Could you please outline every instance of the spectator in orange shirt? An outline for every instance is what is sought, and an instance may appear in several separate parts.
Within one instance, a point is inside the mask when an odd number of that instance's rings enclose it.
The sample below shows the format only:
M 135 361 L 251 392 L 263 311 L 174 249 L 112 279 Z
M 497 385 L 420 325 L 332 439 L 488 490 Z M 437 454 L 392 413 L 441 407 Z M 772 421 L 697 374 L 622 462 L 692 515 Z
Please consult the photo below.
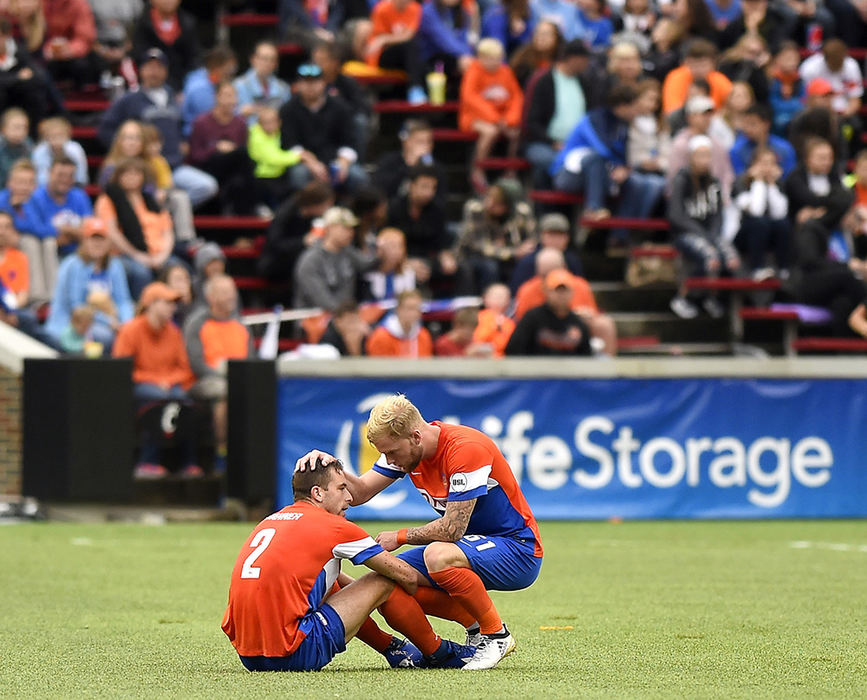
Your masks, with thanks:
M 382 0 L 374 6 L 371 14 L 372 28 L 367 42 L 366 53 L 366 62 L 370 65 L 390 69 L 400 69 L 407 72 L 409 84 L 408 101 L 412 104 L 421 104 L 427 101 L 425 86 L 424 64 L 416 36 L 422 15 L 422 6 L 413 0 Z
M 488 157 L 495 142 L 501 136 L 508 140 L 508 157 L 516 157 L 520 134 L 520 126 L 523 109 L 523 93 L 511 68 L 503 62 L 504 50 L 499 40 L 487 38 L 479 42 L 477 52 L 478 58 L 471 63 L 461 80 L 458 122 L 460 130 L 477 132 L 478 136 L 474 158 L 476 162 Z M 478 192 L 484 191 L 487 185 L 484 171 L 475 164 L 471 174 L 471 182 Z
M 475 357 L 490 357 L 492 353 L 491 345 L 475 343 L 474 333 L 478 325 L 479 313 L 475 308 L 464 308 L 458 310 L 455 314 L 451 330 L 438 337 L 434 343 L 435 356 L 454 357 L 470 356 Z
M 18 234 L 15 228 L 12 215 L 5 211 L 0 210 L 0 323 L 6 323 L 47 345 L 56 349 L 60 349 L 57 343 L 43 330 L 33 312 L 25 308 L 29 300 L 29 268 L 27 256 L 17 248 Z
M 386 356 L 410 358 L 429 357 L 433 356 L 433 342 L 430 333 L 422 324 L 422 295 L 413 289 L 402 293 L 398 297 L 398 303 L 393 313 L 388 315 L 382 323 L 372 332 L 367 341 L 367 355 L 372 356 Z
M 233 279 L 224 273 L 208 278 L 204 285 L 204 297 L 207 305 L 199 308 L 189 316 L 184 326 L 184 335 L 191 367 L 197 381 L 190 390 L 190 395 L 194 398 L 211 402 L 212 407 L 217 455 L 217 470 L 222 471 L 225 466 L 227 431 L 227 405 L 228 383 L 226 378 L 228 360 L 246 359 L 252 355 L 251 337 L 247 329 L 238 319 L 238 293 Z
M 511 301 L 511 292 L 506 284 L 496 283 L 489 286 L 484 292 L 483 301 L 484 308 L 478 313 L 478 323 L 473 334 L 473 342 L 480 344 L 486 344 L 490 346 L 494 357 L 502 357 L 505 353 L 505 348 L 516 324 L 506 313 Z
M 162 282 L 153 282 L 144 288 L 139 303 L 140 314 L 122 326 L 116 338 L 112 353 L 113 357 L 131 357 L 133 361 L 133 394 L 138 404 L 163 401 L 185 401 L 188 397 L 187 390 L 192 386 L 194 379 L 181 331 L 171 322 L 180 295 Z M 158 463 L 159 449 L 154 436 L 147 431 L 142 435 L 139 461 L 135 471 L 136 478 L 160 478 L 168 475 L 167 469 Z M 184 445 L 184 475 L 199 476 L 203 472 L 195 463 L 193 435 L 188 435 Z
M 572 292 L 572 310 L 583 318 L 590 329 L 592 336 L 600 338 L 604 344 L 603 352 L 611 356 L 616 355 L 617 343 L 617 331 L 613 319 L 608 315 L 600 312 L 589 284 L 584 278 L 572 275 L 573 279 L 570 285 Z M 567 269 L 564 255 L 561 251 L 554 249 L 543 249 L 537 254 L 536 261 L 537 275 L 526 282 L 519 288 L 516 297 L 514 317 L 516 321 L 520 321 L 527 311 L 545 303 L 547 291 L 544 284 L 545 277 L 554 270 Z
M 663 110 L 665 114 L 670 114 L 683 107 L 689 95 L 689 88 L 693 81 L 701 79 L 706 80 L 710 87 L 710 95 L 717 109 L 721 109 L 725 103 L 733 84 L 724 74 L 716 70 L 717 47 L 708 40 L 698 38 L 690 42 L 681 66 L 669 72 L 664 81 L 662 92 Z

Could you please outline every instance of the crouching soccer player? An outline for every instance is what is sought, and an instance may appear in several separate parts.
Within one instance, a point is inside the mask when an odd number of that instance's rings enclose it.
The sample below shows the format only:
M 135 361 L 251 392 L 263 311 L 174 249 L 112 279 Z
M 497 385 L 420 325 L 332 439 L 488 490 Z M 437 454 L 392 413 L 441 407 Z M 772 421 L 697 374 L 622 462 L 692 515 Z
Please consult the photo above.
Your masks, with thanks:
M 361 528 L 343 517 L 352 500 L 343 469 L 337 461 L 293 475 L 294 504 L 265 518 L 254 530 L 242 548 L 232 572 L 228 605 L 221 625 L 248 671 L 318 671 L 346 648 L 346 642 L 361 632 L 362 636 L 384 635 L 367 616 L 377 607 L 392 627 L 407 636 L 413 643 L 391 638 L 383 652 L 391 665 L 460 668 L 473 654 L 475 649 L 441 639 L 433 630 L 417 602 L 410 596 L 417 588 L 417 574 L 411 566 L 388 553 Z M 364 565 L 375 571 L 354 581 L 344 575 L 337 590 L 341 558 Z
M 425 421 L 415 406 L 405 396 L 386 397 L 371 410 L 366 437 L 383 456 L 372 469 L 361 476 L 345 475 L 355 505 L 364 503 L 407 473 L 419 492 L 441 517 L 420 527 L 380 533 L 375 540 L 389 552 L 405 544 L 422 545 L 399 555 L 419 572 L 416 599 L 426 613 L 459 622 L 467 628 L 467 643 L 476 647 L 475 657 L 463 667 L 466 671 L 492 668 L 515 648 L 515 643 L 486 590 L 520 590 L 532 584 L 539 574 L 543 553 L 537 523 L 504 456 L 488 436 L 470 427 Z M 298 460 L 295 468 L 303 473 L 318 464 L 329 463 L 336 458 L 314 450 Z

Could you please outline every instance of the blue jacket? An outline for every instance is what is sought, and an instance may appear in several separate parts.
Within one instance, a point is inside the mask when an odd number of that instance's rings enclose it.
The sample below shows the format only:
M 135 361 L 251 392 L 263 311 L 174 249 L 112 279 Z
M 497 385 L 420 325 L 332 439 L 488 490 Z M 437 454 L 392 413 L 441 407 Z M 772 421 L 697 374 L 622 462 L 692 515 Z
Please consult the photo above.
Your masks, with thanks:
M 99 139 L 106 148 L 110 147 L 115 134 L 120 125 L 127 120 L 137 120 L 152 124 L 159 130 L 164 142 L 162 153 L 172 168 L 176 168 L 184 162 L 181 152 L 182 134 L 181 130 L 182 122 L 181 110 L 176 101 L 175 94 L 170 87 L 165 85 L 169 98 L 166 107 L 160 107 L 152 101 L 144 91 L 138 90 L 127 93 L 111 104 L 105 113 L 98 129 Z
M 558 26 L 566 41 L 585 38 L 586 30 L 582 22 L 576 6 L 564 0 L 531 0 L 531 16 L 534 27 L 541 20 L 551 21 Z
M 773 131 L 778 134 L 784 134 L 792 118 L 804 109 L 804 102 L 806 94 L 806 87 L 803 79 L 799 78 L 794 83 L 791 97 L 784 97 L 782 93 L 782 83 L 778 78 L 774 78 L 770 81 L 769 90 L 769 100 L 773 113 Z
M 212 110 L 215 103 L 215 87 L 211 81 L 206 68 L 199 68 L 188 74 L 185 80 L 183 91 L 182 115 L 183 123 L 183 136 L 188 138 L 192 130 L 192 124 L 198 116 Z
M 45 331 L 57 340 L 70 323 L 72 311 L 77 307 L 85 304 L 90 290 L 90 282 L 94 267 L 92 263 L 86 263 L 77 253 L 64 258 L 59 267 L 57 283 L 48 318 L 45 324 Z M 104 282 L 108 287 L 108 291 L 116 307 L 119 321 L 123 323 L 133 318 L 134 310 L 123 266 L 117 258 L 111 258 L 105 272 Z M 95 320 L 108 324 L 110 319 L 98 311 Z
M 73 187 L 68 193 L 65 201 L 59 204 L 51 197 L 45 185 L 41 185 L 34 192 L 31 201 L 38 209 L 43 220 L 47 221 L 53 232 L 54 237 L 58 233 L 54 218 L 62 212 L 71 213 L 80 219 L 93 215 L 91 200 L 84 190 L 78 187 Z M 73 243 L 62 247 L 61 253 L 66 253 L 75 249 L 78 245 Z
M 10 193 L 8 189 L 3 189 L 0 193 L 0 210 L 8 212 L 13 218 L 14 226 L 19 233 L 32 235 L 42 239 L 56 236 L 56 232 L 40 210 L 33 201 L 33 197 L 18 208 L 14 208 L 10 202 Z
M 254 69 L 250 68 L 247 72 L 233 81 L 237 94 L 239 108 L 249 104 L 260 104 L 267 103 L 279 109 L 291 96 L 291 89 L 287 83 L 273 75 L 268 78 L 268 95 L 267 99 Z M 257 122 L 256 115 L 251 115 L 248 121 L 248 127 Z
M 457 58 L 466 55 L 473 55 L 473 48 L 468 44 L 467 29 L 470 24 L 468 17 L 463 29 L 456 30 L 448 13 L 440 14 L 433 0 L 427 0 L 423 6 L 419 29 L 417 34 L 419 41 L 422 58 L 427 60 L 439 54 L 446 54 Z
M 745 172 L 749 167 L 756 144 L 748 139 L 743 133 L 739 133 L 730 152 L 730 157 L 734 172 L 737 177 Z M 788 141 L 771 133 L 768 139 L 768 146 L 776 154 L 779 165 L 785 178 L 795 167 L 797 160 L 794 148 Z
M 590 111 L 580 120 L 569 136 L 557 157 L 551 166 L 549 171 L 552 176 L 562 170 L 568 154 L 575 149 L 591 149 L 600 155 L 612 165 L 626 165 L 626 150 L 628 131 L 628 124 L 620 119 L 610 110 L 606 108 L 599 108 Z
M 481 37 L 486 38 L 494 38 L 500 41 L 508 54 L 521 45 L 531 39 L 534 26 L 531 18 L 527 22 L 523 33 L 515 37 L 511 32 L 508 13 L 502 6 L 496 5 L 486 11 L 482 17 L 481 24 Z

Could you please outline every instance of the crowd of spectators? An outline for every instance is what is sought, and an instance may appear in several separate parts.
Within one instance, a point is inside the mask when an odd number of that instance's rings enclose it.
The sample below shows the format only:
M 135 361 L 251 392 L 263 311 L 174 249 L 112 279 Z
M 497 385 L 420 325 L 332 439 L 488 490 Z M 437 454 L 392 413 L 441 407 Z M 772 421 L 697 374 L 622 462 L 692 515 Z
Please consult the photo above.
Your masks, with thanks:
M 779 278 L 789 301 L 829 308 L 835 333 L 865 332 L 867 183 L 862 117 L 863 74 L 850 49 L 867 45 L 867 3 L 853 0 L 276 0 L 279 24 L 244 56 L 213 40 L 217 7 L 260 10 L 260 2 L 189 3 L 173 0 L 0 0 L 0 285 L 0 319 L 68 354 L 133 356 L 138 399 L 194 398 L 212 403 L 219 451 L 225 442 L 225 361 L 252 353 L 252 337 L 240 322 L 239 298 L 221 250 L 195 230 L 194 213 L 259 217 L 270 222 L 257 262 L 260 275 L 284 290 L 283 304 L 326 312 L 310 342 L 328 342 L 342 355 L 430 356 L 614 355 L 617 347 L 616 325 L 597 305 L 583 271 L 580 246 L 594 222 L 605 222 L 609 255 L 631 242 L 628 219 L 667 218 L 670 240 L 682 253 L 685 275 Z M 421 117 L 406 120 L 389 149 L 368 155 L 374 137 L 373 96 L 353 77 L 399 70 L 405 77 L 408 104 L 457 100 L 457 127 L 473 136 L 473 155 L 460 183 L 434 155 L 434 129 Z M 106 157 L 89 173 L 88 152 L 75 140 L 63 96 L 96 84 L 112 99 L 95 129 Z M 451 329 L 434 338 L 421 319 L 425 300 L 479 295 L 482 305 L 456 313 Z M 722 316 L 724 299 L 692 293 L 682 284 L 670 306 L 681 317 Z M 583 195 L 581 217 L 534 207 L 525 194 L 529 187 Z M 290 72 L 280 72 L 280 43 L 297 42 L 305 53 Z M 506 157 L 506 173 L 494 181 L 484 162 L 496 153 Z M 518 156 L 530 163 L 523 182 L 511 168 Z M 370 313 L 362 302 L 392 303 L 394 311 Z M 146 450 L 143 465 L 157 476 L 155 457 Z M 461 192 L 461 216 L 449 216 Z

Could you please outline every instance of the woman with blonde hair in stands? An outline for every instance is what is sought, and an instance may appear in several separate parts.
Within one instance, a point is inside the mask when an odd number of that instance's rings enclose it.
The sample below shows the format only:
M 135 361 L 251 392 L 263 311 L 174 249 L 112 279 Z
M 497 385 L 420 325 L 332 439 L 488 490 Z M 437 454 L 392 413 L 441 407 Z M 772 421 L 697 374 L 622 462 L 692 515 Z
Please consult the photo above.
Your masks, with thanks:
M 168 166 L 161 154 L 162 140 L 157 129 L 151 125 L 134 120 L 127 120 L 118 128 L 99 175 L 99 184 L 104 188 L 109 182 L 117 165 L 124 159 L 133 158 L 143 158 L 149 166 L 154 182 L 149 182 L 145 189 L 160 206 L 165 206 L 171 217 L 176 238 L 180 243 L 189 244 L 196 238 L 192 206 L 187 192 L 174 186 L 170 168 L 167 173 L 164 165 Z
M 168 260 L 174 247 L 174 235 L 169 215 L 145 188 L 150 176 L 146 163 L 140 158 L 127 158 L 117 164 L 104 194 L 100 195 L 95 202 L 94 213 L 105 223 L 109 237 L 119 252 L 126 272 L 131 292 L 134 298 L 138 298 L 145 286 L 151 282 L 155 271 L 160 269 Z
M 417 286 L 415 273 L 408 260 L 405 236 L 401 230 L 393 227 L 388 227 L 381 230 L 376 237 L 376 248 L 378 263 L 377 267 L 364 275 L 366 289 L 364 294 L 365 298 L 375 301 L 381 301 L 395 298 L 404 291 L 415 290 Z

